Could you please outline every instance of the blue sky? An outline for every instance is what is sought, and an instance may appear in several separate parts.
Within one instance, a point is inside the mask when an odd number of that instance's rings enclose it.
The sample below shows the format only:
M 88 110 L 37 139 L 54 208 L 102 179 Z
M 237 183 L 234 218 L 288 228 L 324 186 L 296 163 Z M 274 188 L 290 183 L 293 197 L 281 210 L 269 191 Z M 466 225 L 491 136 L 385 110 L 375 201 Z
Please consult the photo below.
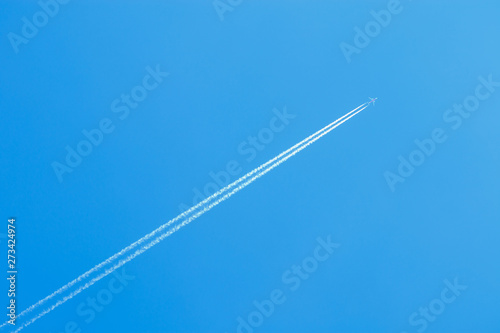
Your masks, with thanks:
M 498 1 L 439 1 L 376 1 L 358 2 L 318 1 L 217 2 L 180 0 L 139 2 L 70 2 L 52 7 L 34 36 L 23 36 L 23 22 L 44 19 L 39 2 L 0 1 L 0 58 L 2 73 L 0 82 L 1 208 L 5 231 L 8 217 L 17 218 L 17 310 L 22 310 L 178 214 L 180 204 L 191 205 L 196 189 L 201 190 L 233 160 L 239 168 L 231 177 L 233 181 L 367 100 L 368 96 L 380 98 L 375 104 L 284 164 L 128 264 L 121 280 L 108 276 L 24 330 L 28 332 L 199 332 L 238 332 L 239 316 L 247 322 L 257 303 L 269 299 L 273 290 L 281 290 L 285 298 L 263 322 L 240 332 L 499 332 L 498 312 L 500 295 L 498 264 L 500 221 L 499 135 L 500 82 Z M 287 271 L 314 257 L 319 238 L 340 244 L 294 291 L 286 281 Z M 389 22 L 367 37 L 370 43 L 346 58 L 340 44 L 355 46 L 356 27 L 363 30 L 375 20 L 371 11 L 393 11 Z M 76 150 L 85 135 L 98 127 L 107 129 L 90 153 L 70 168 L 65 160 L 68 148 Z M 283 110 L 292 116 L 249 159 L 250 137 L 258 137 Z M 428 143 L 437 128 L 446 138 L 427 155 L 419 152 L 415 140 Z M 426 157 L 406 178 L 399 174 L 400 156 L 408 162 L 411 154 Z M 99 295 L 112 295 L 112 300 L 97 311 L 86 303 Z M 124 102 L 121 94 L 148 94 L 137 105 Z M 454 111 L 454 105 L 478 101 L 474 111 Z M 54 161 L 72 170 L 57 176 Z M 405 180 L 389 185 L 387 171 Z M 455 280 L 467 289 L 450 291 Z M 0 238 L 5 251 L 6 238 Z

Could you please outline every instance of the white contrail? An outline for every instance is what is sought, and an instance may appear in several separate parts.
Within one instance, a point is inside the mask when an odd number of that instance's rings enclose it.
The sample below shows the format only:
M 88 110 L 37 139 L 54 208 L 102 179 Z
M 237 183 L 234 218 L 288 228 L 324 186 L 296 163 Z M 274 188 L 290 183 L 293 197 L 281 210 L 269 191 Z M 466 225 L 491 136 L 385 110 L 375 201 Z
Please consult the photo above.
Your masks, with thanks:
M 234 182 L 221 189 L 212 195 L 208 197 L 196 205 L 187 210 L 138 240 L 135 242 L 124 248 L 115 254 L 68 283 L 18 314 L 17 318 L 21 317 L 28 313 L 57 295 L 62 293 L 77 283 L 85 279 L 98 270 L 126 253 L 154 236 L 175 222 L 187 216 L 196 210 L 210 202 L 212 200 L 231 189 L 263 169 L 291 151 L 308 141 L 312 138 L 320 134 L 332 126 L 341 121 L 364 106 L 369 103 L 365 103 L 356 108 L 327 126 L 311 135 L 267 162 L 255 169 L 249 172 Z M 0 328 L 7 324 L 7 322 L 0 325 Z
M 368 103 L 365 103 L 297 144 L 269 161 L 248 173 L 236 181 L 217 192 L 197 205 L 161 226 L 151 233 L 145 236 L 80 276 L 58 290 L 21 313 L 26 313 L 49 299 L 62 292 L 105 265 L 110 263 L 119 256 L 150 238 L 173 223 L 186 216 L 200 207 L 236 186 L 232 191 L 219 198 L 198 212 L 159 236 L 148 244 L 140 248 L 105 271 L 59 301 L 19 327 L 15 332 L 19 331 L 75 296 L 115 270 L 144 252 L 184 226 L 188 224 L 206 212 L 231 196 L 290 158 L 358 113 L 368 107 Z

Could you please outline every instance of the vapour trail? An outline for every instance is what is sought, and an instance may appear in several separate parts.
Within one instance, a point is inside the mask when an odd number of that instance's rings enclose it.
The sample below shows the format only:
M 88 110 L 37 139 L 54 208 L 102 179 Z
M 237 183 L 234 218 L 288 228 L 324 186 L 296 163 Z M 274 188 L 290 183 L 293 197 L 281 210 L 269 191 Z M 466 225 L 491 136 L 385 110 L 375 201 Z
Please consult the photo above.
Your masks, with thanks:
M 247 179 L 263 169 L 291 151 L 295 149 L 317 135 L 319 135 L 330 127 L 341 121 L 364 106 L 369 103 L 364 103 L 327 126 L 311 135 L 293 146 L 262 165 L 251 171 L 232 183 L 221 189 L 212 195 L 208 197 L 196 205 L 190 208 L 148 234 L 113 255 L 99 264 L 93 267 L 78 277 L 55 291 L 51 294 L 32 305 L 18 314 L 17 318 L 23 317 L 26 314 L 43 304 L 57 295 L 62 293 L 77 283 L 85 279 L 101 268 L 109 264 L 116 259 L 154 236 L 175 222 L 189 215 L 193 212 Z M 0 325 L 0 328 L 6 325 L 7 321 Z
M 203 214 L 262 176 L 287 160 L 340 125 L 368 107 L 369 103 L 365 103 L 318 131 L 269 161 L 248 173 L 236 181 L 217 192 L 197 205 L 161 226 L 151 233 L 145 236 L 82 275 L 78 278 L 72 281 L 72 285 L 82 279 L 84 274 L 88 275 L 103 266 L 112 262 L 112 258 L 115 258 L 136 246 L 142 243 L 170 225 L 205 204 L 236 186 L 233 190 L 215 201 L 181 223 L 173 227 L 165 233 L 159 236 L 148 244 L 137 250 L 132 254 L 116 263 L 116 264 L 60 300 L 53 305 L 19 327 L 15 332 L 18 332 L 35 321 L 75 296 L 95 283 L 144 252 L 184 226 L 188 224 Z M 69 283 L 30 308 L 33 308 L 69 288 Z M 250 178 L 250 179 L 241 184 L 244 180 Z

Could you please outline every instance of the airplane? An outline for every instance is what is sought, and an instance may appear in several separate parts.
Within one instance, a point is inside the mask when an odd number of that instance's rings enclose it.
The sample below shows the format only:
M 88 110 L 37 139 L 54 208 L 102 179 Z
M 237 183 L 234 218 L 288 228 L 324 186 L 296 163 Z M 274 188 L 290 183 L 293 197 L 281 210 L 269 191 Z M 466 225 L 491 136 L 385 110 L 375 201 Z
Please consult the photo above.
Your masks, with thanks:
M 375 102 L 378 98 L 373 98 L 369 97 L 370 101 L 367 103 L 373 103 L 374 106 Z

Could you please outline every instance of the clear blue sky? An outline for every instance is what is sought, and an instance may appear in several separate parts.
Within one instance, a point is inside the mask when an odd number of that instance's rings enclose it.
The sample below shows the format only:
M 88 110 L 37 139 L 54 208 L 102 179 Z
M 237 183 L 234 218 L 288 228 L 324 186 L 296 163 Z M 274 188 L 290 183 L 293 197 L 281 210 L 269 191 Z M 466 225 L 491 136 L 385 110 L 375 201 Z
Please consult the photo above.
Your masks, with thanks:
M 27 332 L 238 332 L 238 317 L 245 319 L 276 289 L 283 291 L 282 303 L 256 327 L 239 329 L 246 332 L 499 332 L 500 274 L 499 266 L 500 200 L 500 86 L 482 84 L 479 78 L 500 82 L 499 1 L 401 1 L 398 7 L 390 1 L 231 1 L 219 2 L 219 15 L 212 1 L 71 2 L 48 8 L 52 16 L 40 14 L 41 6 L 34 1 L 0 1 L 0 114 L 1 176 L 0 211 L 6 233 L 8 216 L 17 218 L 18 310 L 22 310 L 178 214 L 180 204 L 190 205 L 196 192 L 212 181 L 210 173 L 224 171 L 231 160 L 238 164 L 232 181 L 364 102 L 370 96 L 380 98 L 375 104 L 278 168 L 125 266 L 125 273 L 133 277 L 123 288 L 109 276 L 22 331 Z M 293 265 L 310 262 L 320 239 L 340 244 L 293 292 L 286 278 Z M 406 160 L 418 148 L 414 140 L 426 142 L 437 128 L 445 138 L 407 177 L 397 173 L 401 156 Z M 340 43 L 355 46 L 355 28 L 378 28 L 370 11 L 393 10 L 390 21 L 371 35 L 369 42 L 345 59 Z M 100 127 L 108 130 L 93 151 L 71 167 L 66 164 L 67 146 L 74 150 L 85 137 L 83 133 Z M 249 137 L 269 134 L 270 121 L 280 128 L 266 143 L 252 148 Z M 97 312 L 86 303 L 97 295 L 114 297 Z M 128 107 L 120 95 L 147 93 L 145 99 Z M 480 104 L 474 112 L 452 110 L 463 101 Z M 291 116 L 286 125 L 272 119 L 285 109 Z M 456 280 L 468 289 L 451 291 L 446 285 Z M 386 171 L 401 178 L 390 188 Z M 8 283 L 4 280 L 2 293 L 6 307 Z M 36 33 L 28 27 L 35 20 L 41 25 Z M 121 292 L 110 294 L 109 283 L 118 288 Z M 6 238 L 0 238 L 1 247 L 6 254 Z M 148 74 L 157 69 L 167 74 Z

